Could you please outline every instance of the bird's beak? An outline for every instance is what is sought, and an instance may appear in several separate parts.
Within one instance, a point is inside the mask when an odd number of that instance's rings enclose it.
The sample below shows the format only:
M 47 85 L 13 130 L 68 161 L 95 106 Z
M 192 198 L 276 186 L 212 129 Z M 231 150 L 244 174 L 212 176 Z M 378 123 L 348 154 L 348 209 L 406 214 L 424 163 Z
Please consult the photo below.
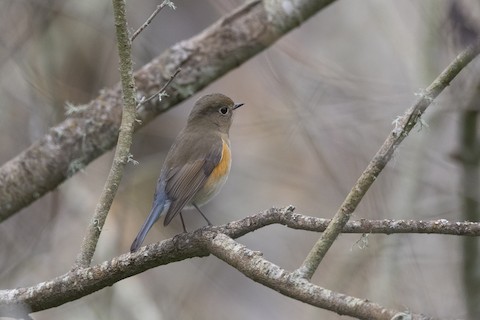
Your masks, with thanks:
M 233 110 L 234 110 L 244 105 L 244 103 L 240 103 L 238 104 L 234 104 Z

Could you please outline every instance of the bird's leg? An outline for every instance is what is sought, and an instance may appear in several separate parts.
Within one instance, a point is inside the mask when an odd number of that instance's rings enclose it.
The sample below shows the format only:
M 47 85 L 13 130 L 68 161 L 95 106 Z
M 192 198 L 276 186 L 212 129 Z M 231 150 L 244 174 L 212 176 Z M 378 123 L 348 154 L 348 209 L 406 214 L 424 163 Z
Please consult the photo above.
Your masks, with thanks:
M 199 212 L 206 221 L 210 227 L 211 225 L 212 227 L 212 224 L 206 217 L 195 203 L 193 203 L 193 205 Z
M 187 232 L 184 221 L 183 216 L 181 210 L 179 213 L 183 229 L 184 233 L 188 233 Z

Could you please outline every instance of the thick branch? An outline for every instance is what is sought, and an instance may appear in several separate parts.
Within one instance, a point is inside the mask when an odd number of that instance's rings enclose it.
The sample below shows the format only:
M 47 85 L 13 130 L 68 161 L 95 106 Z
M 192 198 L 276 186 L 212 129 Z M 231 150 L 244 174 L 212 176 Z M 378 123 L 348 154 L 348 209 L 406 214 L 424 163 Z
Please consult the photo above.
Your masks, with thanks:
M 153 118 L 243 63 L 272 44 L 287 32 L 298 26 L 334 0 L 301 0 L 289 3 L 289 6 L 282 6 L 282 2 L 277 0 L 256 0 L 243 5 L 233 12 L 223 17 L 214 24 L 193 38 L 178 43 L 135 73 L 137 92 L 141 95 L 148 97 L 159 89 L 179 67 L 183 70 L 176 80 L 176 85 L 167 90 L 170 98 L 160 105 L 155 99 L 138 110 L 137 118 L 143 123 L 136 128 L 150 122 Z M 0 221 L 3 221 L 19 210 L 55 188 L 66 179 L 114 146 L 116 142 L 120 122 L 122 101 L 120 88 L 117 84 L 114 88 L 104 90 L 97 99 L 84 106 L 72 109 L 68 118 L 53 128 L 42 138 L 19 155 L 2 166 L 0 170 Z
M 307 279 L 311 278 L 325 255 L 338 236 L 367 191 L 390 160 L 394 152 L 400 144 L 418 122 L 427 108 L 438 95 L 443 91 L 462 69 L 472 61 L 480 52 L 480 38 L 475 43 L 460 54 L 456 58 L 434 81 L 425 91 L 414 105 L 408 109 L 406 113 L 400 118 L 395 121 L 395 127 L 388 136 L 385 141 L 359 178 L 334 216 L 332 221 L 311 250 L 300 268 L 297 270 L 297 274 Z
M 295 229 L 318 231 L 324 231 L 330 220 L 306 216 L 292 212 L 294 208 L 290 206 L 282 209 L 273 208 L 253 216 L 221 226 L 205 227 L 194 232 L 181 234 L 167 240 L 144 247 L 132 254 L 124 254 L 111 260 L 89 268 L 80 268 L 48 281 L 40 283 L 31 287 L 6 290 L 0 290 L 0 315 L 40 311 L 61 305 L 67 302 L 75 300 L 111 285 L 123 279 L 140 273 L 151 268 L 194 257 L 200 257 L 208 255 L 204 241 L 204 233 L 224 234 L 231 238 L 237 238 L 271 224 L 282 224 Z M 388 226 L 387 234 L 413 232 L 480 236 L 480 223 L 455 223 L 442 220 L 427 222 L 380 220 L 376 221 L 360 220 L 348 223 L 345 227 L 346 232 L 359 233 L 383 233 Z M 288 296 L 297 299 L 293 294 Z

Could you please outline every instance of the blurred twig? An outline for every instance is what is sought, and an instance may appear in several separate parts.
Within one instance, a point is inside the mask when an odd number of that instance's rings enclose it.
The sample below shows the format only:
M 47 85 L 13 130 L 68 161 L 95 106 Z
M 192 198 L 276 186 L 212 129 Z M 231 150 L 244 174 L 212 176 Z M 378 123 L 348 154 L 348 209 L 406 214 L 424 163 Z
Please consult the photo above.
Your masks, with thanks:
M 461 174 L 459 199 L 462 204 L 463 218 L 467 221 L 480 221 L 480 173 L 479 169 L 480 159 L 479 121 L 480 111 L 480 79 L 477 74 L 464 80 L 465 85 L 473 89 L 465 110 L 460 110 L 459 133 L 459 149 L 455 157 L 460 165 Z M 480 239 L 464 237 L 462 241 L 463 257 L 463 273 L 464 301 L 466 308 L 466 319 L 480 319 Z M 474 16 L 465 2 L 451 0 L 446 22 L 451 25 L 455 47 L 464 47 L 480 36 L 480 23 Z M 457 97 L 460 103 L 466 100 L 465 94 L 461 94 Z
M 264 259 L 259 260 L 260 254 L 241 247 L 241 251 L 266 267 L 272 272 L 267 274 L 253 270 L 251 260 L 247 259 L 243 262 L 239 258 L 240 252 L 235 252 L 230 245 L 236 245 L 227 238 L 237 238 L 271 224 L 281 224 L 296 229 L 322 231 L 327 227 L 329 220 L 306 216 L 293 212 L 294 208 L 289 206 L 281 209 L 272 208 L 264 212 L 220 226 L 205 227 L 190 233 L 183 233 L 169 239 L 143 247 L 137 252 L 124 254 L 95 266 L 77 269 L 48 281 L 37 284 L 32 287 L 0 290 L 0 315 L 46 310 L 83 297 L 126 278 L 140 273 L 152 268 L 195 257 L 207 256 L 210 250 L 222 259 L 231 264 L 253 279 L 273 288 L 278 288 L 284 294 L 292 298 L 314 305 L 324 307 L 339 313 L 365 318 L 367 309 L 356 310 L 357 304 L 363 301 L 362 308 L 372 307 L 371 315 L 380 310 L 386 310 L 386 314 L 369 319 L 387 319 L 395 312 L 378 305 L 327 290 L 314 285 L 304 279 L 298 278 Z M 398 233 L 413 232 L 480 236 L 480 223 L 455 223 L 444 220 L 432 221 L 403 221 L 385 220 L 377 221 L 361 220 L 347 223 L 344 231 L 363 233 Z M 289 284 L 299 284 L 300 288 L 285 288 Z M 224 245 L 220 245 L 215 239 L 227 241 Z M 331 301 L 325 300 L 325 294 L 331 297 Z M 419 316 L 412 315 L 416 320 Z M 231 257 L 225 256 L 231 253 Z
M 130 157 L 130 147 L 132 143 L 136 113 L 135 86 L 135 82 L 133 76 L 133 65 L 131 53 L 131 43 L 128 32 L 126 16 L 125 0 L 112 0 L 114 12 L 117 43 L 120 61 L 119 67 L 123 94 L 123 110 L 117 145 L 112 165 L 106 182 L 99 199 L 93 216 L 90 222 L 82 244 L 81 250 L 76 260 L 76 267 L 88 267 L 91 263 L 97 244 L 107 216 L 122 178 L 125 165 L 129 162 Z
M 421 118 L 426 109 L 433 101 L 449 84 L 462 69 L 480 53 L 480 39 L 477 39 L 474 43 L 461 53 L 454 60 L 420 96 L 416 103 L 408 109 L 405 114 L 394 121 L 395 126 L 385 141 L 355 184 L 340 207 L 325 231 L 309 253 L 302 265 L 296 272 L 296 274 L 307 279 L 311 278 L 325 255 L 338 236 L 365 194 L 389 161 L 397 147 L 409 133 Z
M 478 122 L 480 107 L 480 84 L 473 95 L 468 110 L 462 111 L 460 125 L 460 146 L 459 157 L 462 172 L 461 185 L 462 190 L 461 195 L 461 199 L 464 219 L 468 221 L 480 221 L 480 208 L 479 204 L 480 186 L 479 166 L 480 162 L 480 147 L 478 133 Z M 469 319 L 478 319 L 480 316 L 480 307 L 479 303 L 480 295 L 480 276 L 478 270 L 480 270 L 480 242 L 478 238 L 463 238 L 463 257 L 464 261 L 463 274 L 463 278 L 465 290 L 465 301 L 468 311 Z

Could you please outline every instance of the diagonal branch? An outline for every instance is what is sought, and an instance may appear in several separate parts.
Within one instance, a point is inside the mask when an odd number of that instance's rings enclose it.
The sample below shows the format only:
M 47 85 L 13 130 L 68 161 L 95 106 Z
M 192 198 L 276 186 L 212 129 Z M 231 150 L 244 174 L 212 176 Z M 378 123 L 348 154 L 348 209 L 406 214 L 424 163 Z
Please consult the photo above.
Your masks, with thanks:
M 386 308 L 370 301 L 353 297 L 326 289 L 313 284 L 307 280 L 298 276 L 279 267 L 262 257 L 262 253 L 251 250 L 222 233 L 209 232 L 204 234 L 204 242 L 210 253 L 211 253 L 241 272 L 251 279 L 277 291 L 284 295 L 317 307 L 335 312 L 341 315 L 348 315 L 360 319 L 390 320 L 396 316 L 403 315 L 409 319 L 429 319 L 429 317 L 413 314 L 409 314 Z
M 476 42 L 456 57 L 452 63 L 443 71 L 425 91 L 414 105 L 408 109 L 406 113 L 394 122 L 395 126 L 385 141 L 359 178 L 351 190 L 333 218 L 330 224 L 311 250 L 300 268 L 296 271 L 298 275 L 307 279 L 311 278 L 325 255 L 338 236 L 367 191 L 390 160 L 393 154 L 396 149 L 417 123 L 427 108 L 438 95 L 443 91 L 462 69 L 468 65 L 480 52 L 480 38 Z
M 139 95 L 147 97 L 158 91 L 177 69 L 182 68 L 183 72 L 176 78 L 177 85 L 169 87 L 168 93 L 170 98 L 160 104 L 155 99 L 138 110 L 137 118 L 142 123 L 137 125 L 136 129 L 146 124 L 159 114 L 167 110 L 267 48 L 285 34 L 300 25 L 317 12 L 336 0 L 297 0 L 284 7 L 280 1 L 272 0 L 254 0 L 241 6 L 231 13 L 224 16 L 211 26 L 193 38 L 177 43 L 135 73 L 137 91 Z M 83 106 L 71 108 L 67 119 L 49 130 L 47 134 L 16 157 L 0 167 L 0 221 L 5 220 L 13 214 L 55 188 L 68 178 L 114 146 L 117 139 L 121 116 L 121 87 L 117 85 L 112 88 L 103 90 L 98 98 Z
M 22 314 L 49 309 L 80 298 L 112 285 L 121 280 L 155 267 L 195 257 L 203 257 L 209 254 L 205 246 L 205 234 L 223 234 L 231 238 L 237 238 L 271 224 L 281 224 L 296 229 L 308 230 L 322 232 L 328 224 L 329 220 L 306 216 L 294 212 L 294 207 L 290 206 L 281 209 L 273 208 L 261 213 L 221 226 L 205 227 L 191 233 L 184 233 L 169 239 L 143 247 L 138 252 L 123 254 L 109 261 L 87 268 L 79 268 L 53 279 L 29 287 L 4 290 L 0 290 L 0 315 L 7 315 Z M 389 234 L 411 232 L 480 236 L 480 223 L 455 223 L 442 220 L 425 222 L 384 220 L 376 221 L 363 220 L 349 222 L 345 227 L 346 232 L 357 233 L 385 233 Z M 303 301 L 292 293 L 290 297 Z M 303 284 L 308 283 L 304 279 Z
M 144 24 L 134 32 L 130 39 L 132 43 L 136 38 L 144 29 L 148 27 L 148 26 L 158 14 L 165 6 L 168 6 L 173 9 L 176 9 L 174 3 L 169 0 L 165 0 L 159 5 L 157 5 L 157 7 L 153 12 L 147 19 Z

